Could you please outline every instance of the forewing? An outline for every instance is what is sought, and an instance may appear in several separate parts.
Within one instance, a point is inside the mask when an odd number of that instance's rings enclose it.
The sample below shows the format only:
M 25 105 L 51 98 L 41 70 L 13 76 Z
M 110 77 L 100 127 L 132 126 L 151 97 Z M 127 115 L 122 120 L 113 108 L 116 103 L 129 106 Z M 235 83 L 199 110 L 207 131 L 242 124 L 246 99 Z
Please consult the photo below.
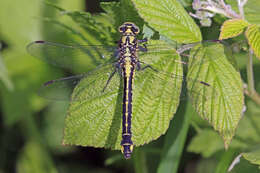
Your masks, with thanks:
M 179 54 L 183 57 L 180 61 L 185 65 L 188 64 L 189 61 L 194 61 L 193 59 L 197 57 L 195 56 L 190 56 L 189 51 L 192 49 L 196 49 L 198 52 L 200 49 L 200 47 L 206 46 L 209 44 L 213 44 L 218 43 L 224 46 L 225 47 L 229 47 L 229 46 L 226 42 L 217 40 L 207 40 L 200 42 L 193 43 L 182 45 L 180 45 L 176 43 L 172 43 L 170 44 L 162 41 L 158 42 L 159 41 L 156 42 L 152 40 L 150 40 L 150 41 L 144 44 L 140 44 L 139 46 L 140 48 L 138 52 L 139 56 L 142 56 L 146 54 L 162 54 L 167 53 L 167 52 L 172 50 L 176 50 L 178 54 Z M 207 63 L 208 59 L 201 59 L 199 60 L 203 63 Z M 217 57 L 214 57 L 216 58 L 211 60 L 217 60 Z
M 188 68 L 187 66 L 188 64 L 182 60 L 179 56 L 176 56 L 176 52 L 172 46 L 172 45 L 167 44 L 160 41 L 158 44 L 152 44 L 153 51 L 148 51 L 147 53 L 141 54 L 139 56 L 139 60 L 140 58 L 142 68 L 147 67 L 149 67 L 142 71 L 145 71 L 143 72 L 150 71 L 156 79 L 155 82 L 164 81 L 166 77 L 167 78 L 171 78 L 176 83 L 182 83 L 182 85 L 176 85 L 176 90 L 182 90 L 180 96 L 179 94 L 179 99 L 183 100 L 188 99 L 195 99 L 190 97 L 191 95 L 193 96 L 202 97 L 202 99 L 206 100 L 210 100 L 212 96 L 204 94 L 205 91 L 212 91 L 212 85 L 206 81 L 199 80 L 198 78 L 192 78 L 184 76 L 182 73 L 177 70 L 175 71 L 168 71 L 164 69 L 160 68 L 164 65 L 160 63 L 161 59 L 156 57 L 164 57 L 165 61 L 165 63 L 168 63 L 173 62 L 172 66 L 185 66 Z M 203 59 L 201 59 L 196 61 L 196 63 L 201 62 L 199 63 L 204 63 L 208 61 L 203 62 Z M 187 83 L 192 84 L 193 87 L 187 87 Z M 197 58 L 198 57 L 192 56 L 193 58 Z M 155 92 L 153 95 L 157 95 Z M 195 49 L 199 49 L 199 47 Z
M 117 48 L 112 46 L 94 45 L 67 45 L 63 44 L 44 41 L 37 41 L 30 43 L 27 47 L 27 51 L 33 56 L 40 59 L 41 60 L 53 65 L 73 70 L 84 69 L 90 65 L 88 64 L 96 64 L 96 65 L 109 61 L 112 57 L 113 59 L 116 49 Z

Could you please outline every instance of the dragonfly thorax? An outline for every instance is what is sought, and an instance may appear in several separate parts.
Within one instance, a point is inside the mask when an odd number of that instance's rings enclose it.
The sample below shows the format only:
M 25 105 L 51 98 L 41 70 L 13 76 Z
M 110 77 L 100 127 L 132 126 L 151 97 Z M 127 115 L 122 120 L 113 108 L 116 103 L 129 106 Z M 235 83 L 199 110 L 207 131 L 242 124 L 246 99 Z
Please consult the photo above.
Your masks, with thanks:
M 119 43 L 118 49 L 119 51 L 119 63 L 124 66 L 125 65 L 129 63 L 132 65 L 134 65 L 138 63 L 137 57 L 137 53 L 138 41 L 135 35 L 122 35 L 120 40 Z

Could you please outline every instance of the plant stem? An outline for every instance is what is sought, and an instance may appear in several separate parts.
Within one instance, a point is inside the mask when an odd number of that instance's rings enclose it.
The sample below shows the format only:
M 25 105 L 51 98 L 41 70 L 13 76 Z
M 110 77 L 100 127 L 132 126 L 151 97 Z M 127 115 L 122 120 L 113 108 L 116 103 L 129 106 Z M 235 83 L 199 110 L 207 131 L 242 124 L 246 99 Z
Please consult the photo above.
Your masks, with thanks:
M 253 52 L 250 48 L 249 54 L 247 66 L 247 79 L 248 85 L 245 91 L 246 94 L 253 100 L 258 104 L 260 105 L 260 96 L 256 91 L 254 86 L 254 82 L 253 65 L 252 59 L 253 57 Z
M 256 92 L 255 91 L 254 85 L 254 81 L 253 66 L 253 62 L 252 57 L 253 59 L 253 53 L 251 49 L 250 48 L 249 55 L 247 65 L 247 72 L 248 88 L 250 93 Z
M 238 2 L 238 6 L 240 15 L 242 18 L 243 20 L 244 18 L 244 6 L 247 2 L 247 0 L 237 0 Z

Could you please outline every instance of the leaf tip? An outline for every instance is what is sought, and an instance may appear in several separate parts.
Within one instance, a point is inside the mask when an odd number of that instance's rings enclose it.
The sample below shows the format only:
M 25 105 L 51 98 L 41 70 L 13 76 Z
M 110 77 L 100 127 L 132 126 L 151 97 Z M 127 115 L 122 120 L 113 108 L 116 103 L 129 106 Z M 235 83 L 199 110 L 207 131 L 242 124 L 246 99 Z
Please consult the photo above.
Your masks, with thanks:
M 233 136 L 226 138 L 228 137 L 222 136 L 224 141 L 224 147 L 226 151 L 228 149 L 233 137 Z

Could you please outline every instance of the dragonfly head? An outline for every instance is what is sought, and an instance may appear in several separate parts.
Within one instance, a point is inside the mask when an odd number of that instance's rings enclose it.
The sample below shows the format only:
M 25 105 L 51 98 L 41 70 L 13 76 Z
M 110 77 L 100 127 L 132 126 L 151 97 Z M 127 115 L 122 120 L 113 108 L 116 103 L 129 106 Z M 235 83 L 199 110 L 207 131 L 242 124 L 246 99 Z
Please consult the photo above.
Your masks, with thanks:
M 133 145 L 131 144 L 126 144 L 121 146 L 121 151 L 124 155 L 125 159 L 129 159 L 131 156 L 132 151 L 133 153 Z
M 137 35 L 139 32 L 140 31 L 138 27 L 133 23 L 129 22 L 126 22 L 118 28 L 118 31 L 124 35 Z

